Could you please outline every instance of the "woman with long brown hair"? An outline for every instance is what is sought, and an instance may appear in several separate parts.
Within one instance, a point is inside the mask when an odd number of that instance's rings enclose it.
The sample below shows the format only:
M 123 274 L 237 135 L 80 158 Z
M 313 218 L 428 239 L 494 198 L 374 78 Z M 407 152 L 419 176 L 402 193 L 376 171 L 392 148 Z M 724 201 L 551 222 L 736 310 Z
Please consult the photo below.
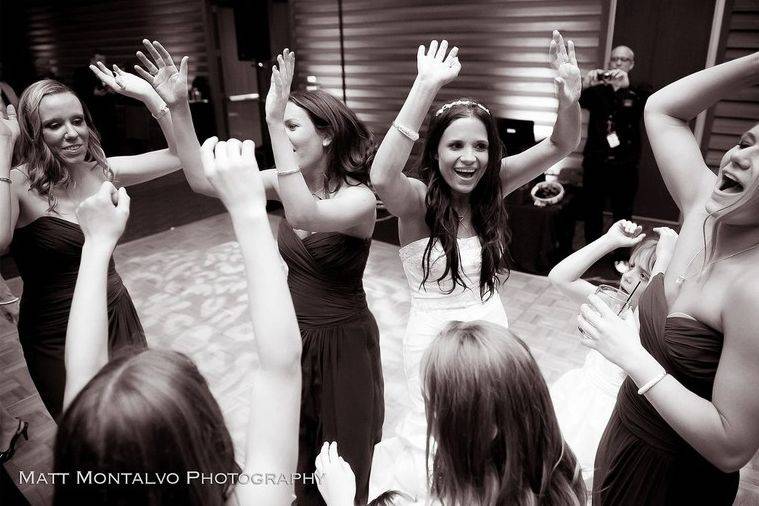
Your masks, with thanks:
M 374 142 L 368 129 L 350 109 L 338 99 L 323 91 L 290 91 L 294 74 L 294 54 L 286 50 L 279 56 L 266 102 L 266 116 L 277 168 L 261 172 L 268 199 L 280 200 L 286 215 L 279 225 L 278 238 L 280 252 L 289 269 L 288 280 L 303 340 L 302 368 L 303 378 L 298 473 L 313 473 L 315 458 L 324 440 L 338 440 L 346 457 L 351 459 L 358 478 L 357 501 L 366 501 L 373 447 L 380 440 L 384 413 L 383 383 L 377 324 L 367 304 L 362 279 L 369 253 L 376 214 L 376 198 L 369 186 L 369 167 L 374 150 Z M 174 117 L 178 149 L 188 181 L 195 191 L 215 196 L 215 191 L 204 181 L 197 158 L 197 143 L 186 101 L 165 96 Z M 296 491 L 299 504 L 323 504 L 315 483 L 298 481 Z
M 426 450 L 431 479 L 429 498 L 408 497 L 397 493 L 389 493 L 369 504 L 425 504 L 455 506 L 482 506 L 503 505 L 526 506 L 585 506 L 586 492 L 579 465 L 573 453 L 562 437 L 547 386 L 538 366 L 525 343 L 505 327 L 487 321 L 455 322 L 447 324 L 425 352 L 421 366 L 422 388 L 427 417 Z M 350 465 L 339 456 L 337 444 L 325 445 L 316 463 L 322 475 L 319 485 L 329 506 L 350 504 L 353 490 Z
M 403 491 L 419 500 L 427 494 L 424 454 L 426 423 L 418 367 L 425 351 L 447 320 L 484 320 L 507 326 L 506 314 L 497 290 L 508 275 L 508 255 L 509 237 L 504 197 L 560 161 L 578 145 L 580 132 L 580 112 L 578 103 L 581 81 L 572 43 L 566 46 L 559 33 L 554 32 L 549 51 L 552 67 L 558 72 L 558 114 L 552 136 L 524 152 L 505 157 L 494 119 L 489 109 L 474 99 L 462 98 L 443 105 L 431 117 L 419 167 L 422 179 L 408 177 L 402 173 L 425 116 L 440 88 L 457 76 L 461 67 L 455 47 L 449 51 L 447 42 L 432 41 L 428 49 L 420 45 L 417 56 L 418 75 L 400 113 L 385 137 L 375 157 L 371 172 L 372 183 L 389 211 L 399 218 L 400 255 L 411 293 L 411 309 L 403 343 L 403 360 L 411 408 L 397 428 L 395 438 L 385 440 L 376 447 L 372 471 L 370 499 L 388 490 Z
M 143 102 L 159 123 L 169 145 L 167 149 L 131 156 L 105 157 L 96 128 L 86 108 L 72 90 L 60 82 L 48 79 L 35 82 L 22 93 L 18 113 L 10 106 L 0 136 L 11 149 L 2 153 L 6 158 L 15 146 L 15 168 L 0 172 L 0 251 L 10 247 L 24 283 L 18 323 L 19 336 L 31 377 L 48 411 L 55 419 L 61 410 L 65 377 L 63 356 L 66 326 L 83 239 L 75 213 L 78 204 L 97 191 L 104 180 L 127 186 L 147 181 L 179 169 L 179 158 L 175 155 L 170 115 L 164 103 L 150 85 L 136 76 L 114 68 L 115 73 L 100 65 L 90 67 L 112 90 Z M 125 347 L 146 347 L 144 333 L 129 295 L 112 263 L 109 278 L 110 351 Z

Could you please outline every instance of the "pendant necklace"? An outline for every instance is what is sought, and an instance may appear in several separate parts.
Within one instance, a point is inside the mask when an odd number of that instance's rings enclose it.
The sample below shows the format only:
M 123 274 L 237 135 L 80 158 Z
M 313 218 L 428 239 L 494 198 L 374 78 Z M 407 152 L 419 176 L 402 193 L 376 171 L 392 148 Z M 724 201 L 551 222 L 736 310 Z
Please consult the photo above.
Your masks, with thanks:
M 705 251 L 705 248 L 702 248 L 693 256 L 686 266 L 685 271 L 675 279 L 675 283 L 679 288 L 686 280 L 691 278 L 695 273 L 692 275 L 687 275 L 692 263 L 701 253 Z M 705 270 L 709 267 L 723 260 L 725 260 L 759 247 L 759 243 L 757 243 L 739 251 L 718 259 L 711 261 L 701 269 Z

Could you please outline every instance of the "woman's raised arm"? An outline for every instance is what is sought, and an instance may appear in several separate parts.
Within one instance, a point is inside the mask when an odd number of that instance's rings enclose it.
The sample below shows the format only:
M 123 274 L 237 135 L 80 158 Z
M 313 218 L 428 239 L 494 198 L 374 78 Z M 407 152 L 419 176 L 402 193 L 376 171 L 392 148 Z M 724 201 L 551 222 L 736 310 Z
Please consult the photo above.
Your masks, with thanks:
M 419 45 L 417 56 L 418 73 L 407 98 L 391 128 L 387 132 L 376 154 L 371 170 L 371 182 L 390 213 L 401 218 L 416 213 L 424 214 L 424 200 L 426 193 L 426 185 L 420 181 L 406 176 L 402 171 L 408 159 L 422 123 L 439 90 L 446 84 L 456 78 L 462 67 L 457 57 L 458 48 L 454 47 L 448 52 L 448 42 L 444 40 L 438 45 L 438 41 L 432 41 L 428 49 Z
M 247 279 L 248 301 L 253 330 L 251 341 L 255 343 L 260 365 L 255 371 L 248 430 L 245 461 L 243 471 L 248 474 L 283 476 L 291 477 L 296 470 L 298 451 L 298 436 L 301 390 L 301 338 L 285 274 L 267 216 L 264 186 L 255 158 L 253 142 L 232 139 L 226 142 L 205 141 L 201 152 L 205 173 L 230 214 L 236 237 L 242 253 Z M 293 498 L 292 483 L 237 485 L 236 494 L 241 505 L 290 505 Z
M 180 169 L 180 162 L 177 155 L 171 117 L 164 101 L 148 83 L 133 74 L 125 71 L 114 65 L 113 72 L 98 61 L 98 65 L 90 65 L 90 70 L 109 88 L 119 94 L 133 98 L 143 103 L 157 121 L 163 133 L 168 145 L 167 149 L 157 150 L 137 155 L 108 157 L 108 163 L 119 184 L 127 186 L 151 180 Z
M 682 212 L 686 214 L 696 205 L 701 206 L 715 185 L 715 176 L 705 163 L 699 145 L 688 123 L 700 113 L 724 97 L 746 86 L 756 82 L 759 75 L 759 53 L 755 53 L 689 75 L 659 90 L 647 100 L 644 116 L 648 137 L 660 171 L 669 192 Z
M 570 40 L 566 45 L 559 31 L 554 31 L 549 47 L 549 54 L 551 65 L 557 73 L 555 80 L 557 87 L 558 108 L 557 117 L 551 136 L 521 153 L 506 157 L 502 160 L 500 174 L 503 193 L 507 195 L 544 172 L 570 154 L 579 144 L 581 136 L 581 117 L 579 99 L 582 89 L 582 80 L 575 56 L 574 44 Z

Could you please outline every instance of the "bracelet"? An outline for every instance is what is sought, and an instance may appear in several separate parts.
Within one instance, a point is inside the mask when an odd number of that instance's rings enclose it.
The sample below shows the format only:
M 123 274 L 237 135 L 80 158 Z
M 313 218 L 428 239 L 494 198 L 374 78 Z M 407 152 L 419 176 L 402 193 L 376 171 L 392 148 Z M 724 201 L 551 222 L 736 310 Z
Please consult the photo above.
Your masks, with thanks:
M 639 395 L 643 395 L 668 375 L 668 374 L 665 370 L 658 375 L 654 378 L 639 388 L 638 393 Z
M 277 176 L 285 176 L 297 173 L 301 171 L 302 170 L 298 167 L 299 168 L 289 169 L 290 170 L 277 171 Z
M 154 114 L 152 112 L 151 115 L 155 118 L 153 119 L 159 120 L 167 114 L 169 113 L 169 110 L 166 104 L 164 103 L 158 111 L 158 112 Z
M 394 121 L 391 125 L 400 132 L 404 136 L 413 142 L 416 142 L 419 138 L 419 133 L 410 129 L 410 128 L 401 125 Z
M 4 177 L 0 177 L 0 182 L 4 182 L 10 184 L 12 184 L 12 180 L 10 178 Z

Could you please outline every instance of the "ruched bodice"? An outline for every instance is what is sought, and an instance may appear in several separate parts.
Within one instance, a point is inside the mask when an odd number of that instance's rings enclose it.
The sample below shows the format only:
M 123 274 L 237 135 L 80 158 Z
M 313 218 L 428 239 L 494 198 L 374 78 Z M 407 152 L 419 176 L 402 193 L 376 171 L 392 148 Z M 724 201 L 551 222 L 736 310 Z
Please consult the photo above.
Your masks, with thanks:
M 324 441 L 337 441 L 344 459 L 350 462 L 356 476 L 357 489 L 356 502 L 365 504 L 374 445 L 380 440 L 384 414 L 383 382 L 379 342 L 379 329 L 367 305 L 362 279 L 372 241 L 335 232 L 315 233 L 301 239 L 284 218 L 279 225 L 278 239 L 280 253 L 288 268 L 288 282 L 303 341 L 301 358 L 302 384 L 298 472 L 309 476 L 314 470 L 314 462 Z M 299 505 L 307 506 L 324 504 L 315 484 L 298 480 L 295 488 Z
M 439 242 L 435 242 L 430 257 L 430 273 L 426 282 L 422 284 L 424 278 L 423 263 L 424 254 L 429 238 L 423 238 L 408 244 L 399 250 L 399 254 L 410 290 L 412 306 L 421 307 L 431 307 L 437 310 L 461 308 L 469 306 L 482 304 L 479 289 L 481 265 L 481 245 L 477 236 L 469 238 L 458 239 L 459 257 L 460 262 L 459 267 L 462 280 L 466 283 L 466 287 L 458 286 L 452 291 L 453 282 L 449 275 L 438 283 L 438 280 L 445 271 L 446 258 Z
M 594 504 L 611 505 L 626 504 L 696 504 L 731 505 L 738 487 L 738 473 L 723 473 L 705 459 L 673 430 L 645 397 L 637 394 L 638 386 L 628 377 L 620 389 L 616 406 L 599 448 L 596 463 L 597 469 L 595 490 L 601 494 L 594 494 Z M 676 379 L 687 389 L 707 400 L 711 400 L 713 386 L 723 346 L 723 333 L 687 315 L 668 316 L 668 306 L 664 291 L 663 274 L 654 277 L 640 299 L 639 306 L 641 343 L 650 354 Z
M 78 224 L 53 216 L 42 216 L 29 224 L 16 230 L 10 249 L 24 283 L 22 302 L 34 298 L 36 303 L 45 304 L 48 313 L 56 307 L 69 307 L 76 282 L 84 240 L 84 236 Z M 108 297 L 110 302 L 119 296 L 124 288 L 120 277 L 111 258 L 108 271 Z
M 707 400 L 711 400 L 713 384 L 722 350 L 723 338 L 722 333 L 697 320 L 684 316 L 668 316 L 663 286 L 663 276 L 659 276 L 650 283 L 655 286 L 642 294 L 640 301 L 640 335 L 642 344 L 663 367 L 687 389 Z M 689 447 L 659 414 L 644 396 L 638 395 L 638 386 L 628 377 L 620 390 L 619 413 L 624 423 L 634 432 L 648 443 L 666 451 L 677 451 Z
M 316 233 L 300 239 L 286 220 L 281 220 L 278 237 L 280 253 L 288 266 L 288 281 L 300 327 L 312 327 L 336 325 L 368 310 L 362 280 L 372 240 L 354 237 L 339 233 Z
M 55 418 L 61 409 L 65 378 L 64 355 L 66 330 L 80 262 L 84 236 L 78 224 L 53 216 L 42 216 L 24 227 L 16 228 L 10 250 L 18 267 L 24 285 L 21 300 L 18 326 L 19 336 L 31 376 L 48 410 Z M 144 348 L 146 344 L 144 333 L 134 306 L 111 259 L 109 265 L 107 283 L 109 334 L 109 354 L 122 347 Z

